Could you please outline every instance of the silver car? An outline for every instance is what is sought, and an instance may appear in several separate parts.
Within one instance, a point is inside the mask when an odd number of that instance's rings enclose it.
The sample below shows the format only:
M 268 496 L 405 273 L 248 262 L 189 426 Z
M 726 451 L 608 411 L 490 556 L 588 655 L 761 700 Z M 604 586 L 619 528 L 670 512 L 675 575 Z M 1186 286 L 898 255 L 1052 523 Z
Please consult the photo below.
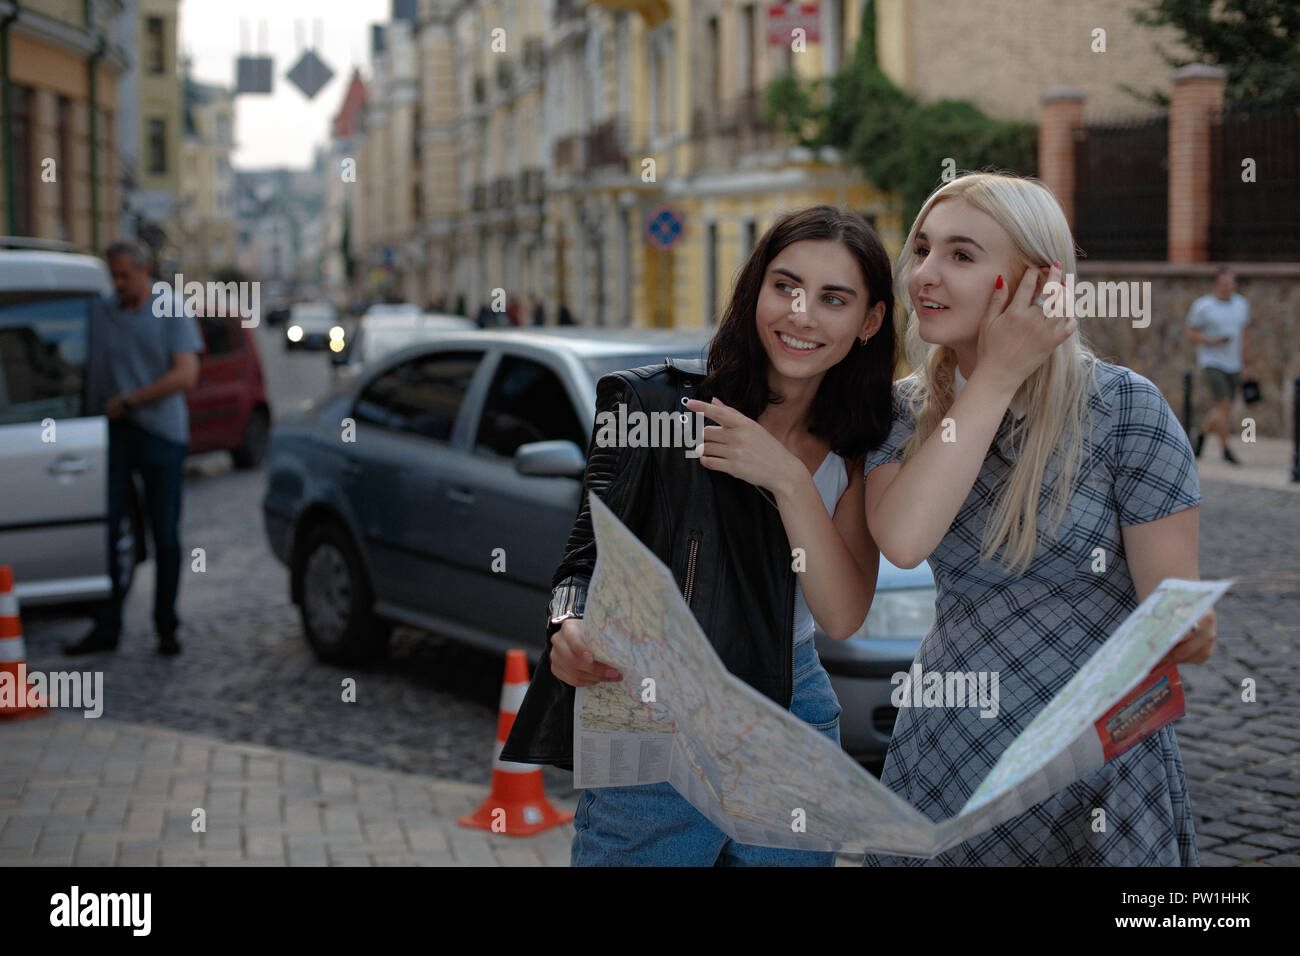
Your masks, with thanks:
M 86 413 L 84 383 L 92 308 L 114 291 L 107 269 L 98 258 L 61 252 L 0 249 L 0 456 L 3 460 L 4 492 L 0 497 L 0 562 L 13 566 L 16 594 L 23 605 L 95 599 L 111 593 L 107 562 L 107 419 Z M 139 509 L 133 505 L 124 516 L 118 539 L 123 582 L 129 585 L 142 546 Z
M 663 362 L 666 356 L 699 358 L 708 342 L 705 330 L 545 330 L 449 332 L 380 360 L 306 413 L 272 431 L 263 517 L 272 550 L 291 570 L 291 597 L 300 608 L 306 638 L 321 659 L 351 665 L 383 654 L 392 623 L 403 622 L 497 652 L 519 647 L 536 659 L 543 647 L 542 615 L 579 503 L 586 445 L 594 425 L 596 380 L 610 371 Z M 860 633 L 839 643 L 817 633 L 818 648 L 845 710 L 840 730 L 845 749 L 867 762 L 883 757 L 893 722 L 890 676 L 908 669 L 933 614 L 934 584 L 927 565 L 901 571 L 882 559 L 877 599 Z

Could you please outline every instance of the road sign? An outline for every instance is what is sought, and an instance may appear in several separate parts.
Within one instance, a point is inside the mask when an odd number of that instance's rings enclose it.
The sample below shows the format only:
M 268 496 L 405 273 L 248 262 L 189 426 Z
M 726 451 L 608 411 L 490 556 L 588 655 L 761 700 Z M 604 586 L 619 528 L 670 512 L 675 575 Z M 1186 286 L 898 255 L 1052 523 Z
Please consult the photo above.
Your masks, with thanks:
M 299 88 L 308 99 L 312 99 L 334 76 L 333 71 L 315 54 L 314 50 L 307 50 L 285 77 Z
M 682 215 L 678 211 L 665 207 L 658 207 L 649 214 L 646 225 L 646 233 L 649 241 L 658 245 L 662 248 L 670 247 L 681 238 L 684 227 Z
M 786 3 L 769 5 L 767 12 L 767 33 L 769 46 L 788 46 L 792 39 L 792 31 L 796 28 L 803 28 L 807 43 L 817 43 L 821 42 L 819 6 L 817 3 Z

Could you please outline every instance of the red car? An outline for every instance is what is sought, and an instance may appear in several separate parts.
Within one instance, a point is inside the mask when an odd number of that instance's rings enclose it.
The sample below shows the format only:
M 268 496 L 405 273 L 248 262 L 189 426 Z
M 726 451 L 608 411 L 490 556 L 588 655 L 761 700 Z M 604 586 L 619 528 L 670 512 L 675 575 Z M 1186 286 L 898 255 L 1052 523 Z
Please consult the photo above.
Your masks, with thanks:
M 198 385 L 187 393 L 190 428 L 189 453 L 194 454 L 218 450 L 230 450 L 236 468 L 255 468 L 261 463 L 266 453 L 270 422 L 270 413 L 261 364 L 252 329 L 244 327 L 238 317 L 201 317 L 197 318 L 206 346 L 201 356 Z

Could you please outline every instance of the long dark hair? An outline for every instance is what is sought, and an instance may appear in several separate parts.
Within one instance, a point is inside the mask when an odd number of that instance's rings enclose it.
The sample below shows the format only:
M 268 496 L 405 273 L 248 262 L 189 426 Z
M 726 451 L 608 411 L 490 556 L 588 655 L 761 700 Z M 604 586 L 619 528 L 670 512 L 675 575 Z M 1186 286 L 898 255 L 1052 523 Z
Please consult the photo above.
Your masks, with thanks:
M 828 439 L 833 452 L 847 459 L 856 458 L 880 444 L 889 432 L 891 416 L 891 387 L 896 358 L 893 281 L 889 257 L 881 241 L 867 222 L 856 214 L 831 205 L 818 205 L 784 215 L 762 236 L 741 269 L 722 320 L 710 343 L 706 376 L 697 393 L 704 402 L 716 396 L 755 421 L 770 402 L 780 402 L 767 388 L 768 357 L 756 330 L 756 308 L 768 265 L 783 248 L 802 240 L 833 240 L 842 244 L 856 259 L 868 288 L 868 310 L 882 300 L 886 306 L 880 329 L 863 345 L 855 342 L 846 356 L 826 373 L 812 402 L 810 433 Z

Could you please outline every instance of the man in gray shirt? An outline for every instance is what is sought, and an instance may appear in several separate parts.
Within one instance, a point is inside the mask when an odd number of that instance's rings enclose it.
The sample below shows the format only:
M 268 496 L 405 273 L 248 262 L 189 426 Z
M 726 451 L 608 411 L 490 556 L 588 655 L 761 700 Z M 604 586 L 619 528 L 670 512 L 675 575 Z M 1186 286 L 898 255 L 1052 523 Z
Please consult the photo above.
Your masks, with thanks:
M 179 523 L 182 487 L 182 468 L 189 440 L 189 424 L 184 392 L 196 384 L 203 342 L 196 322 L 168 290 L 155 294 L 150 277 L 148 249 L 135 240 L 118 240 L 109 247 L 105 255 L 116 291 L 116 299 L 93 311 L 86 384 L 88 414 L 104 414 L 109 422 L 108 513 L 108 550 L 112 595 L 97 608 L 95 627 L 78 642 L 63 649 L 70 656 L 115 648 L 119 640 L 124 592 L 120 582 L 116 538 L 134 473 L 140 476 L 154 544 L 156 579 L 153 617 L 161 654 L 178 654 L 176 602 L 180 567 Z
M 1186 337 L 1197 345 L 1197 363 L 1214 404 L 1202 423 L 1194 441 L 1195 456 L 1200 457 L 1207 433 L 1219 436 L 1224 460 L 1234 465 L 1240 463 L 1228 446 L 1229 414 L 1245 367 L 1251 363 L 1248 333 L 1250 303 L 1237 291 L 1235 275 L 1228 267 L 1221 267 L 1216 272 L 1212 292 L 1201 296 L 1192 303 L 1187 318 Z

